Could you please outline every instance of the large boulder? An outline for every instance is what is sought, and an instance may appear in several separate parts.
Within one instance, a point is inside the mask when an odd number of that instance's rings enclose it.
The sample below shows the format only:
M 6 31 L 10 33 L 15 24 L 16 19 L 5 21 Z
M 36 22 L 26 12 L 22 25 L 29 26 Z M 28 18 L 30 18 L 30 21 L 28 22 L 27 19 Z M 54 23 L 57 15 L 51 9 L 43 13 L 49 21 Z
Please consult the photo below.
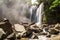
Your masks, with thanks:
M 60 24 L 56 24 L 54 28 L 60 30 Z
M 0 39 L 4 33 L 5 34 L 6 34 L 2 28 L 0 28 Z
M 50 34 L 58 34 L 59 32 L 59 30 L 52 28 L 50 28 L 49 31 Z
M 48 27 L 48 24 L 42 24 L 42 26 L 43 28 Z
M 56 26 L 53 24 L 48 26 L 50 28 L 54 28 Z
M 14 24 L 15 34 L 16 32 L 16 37 L 20 36 L 18 35 L 22 36 L 26 31 L 24 26 L 19 24 Z
M 12 26 L 9 21 L 10 20 L 2 20 L 4 21 L 0 22 L 0 29 L 1 27 L 6 34 L 4 35 L 2 35 L 2 39 L 6 38 L 6 37 L 12 33 L 13 33 Z

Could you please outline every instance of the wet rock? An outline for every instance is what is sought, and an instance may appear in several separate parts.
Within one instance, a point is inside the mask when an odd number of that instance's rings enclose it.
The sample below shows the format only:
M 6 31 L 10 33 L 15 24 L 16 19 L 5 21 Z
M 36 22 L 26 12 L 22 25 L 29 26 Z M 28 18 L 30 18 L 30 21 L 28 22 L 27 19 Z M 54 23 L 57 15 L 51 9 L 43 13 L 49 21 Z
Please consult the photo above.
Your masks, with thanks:
M 41 32 L 40 31 L 40 35 L 47 35 L 47 33 Z
M 47 27 L 45 27 L 45 31 L 48 32 L 49 28 Z
M 57 27 L 60 25 L 59 23 L 58 23 L 54 26 Z
M 54 28 L 60 30 L 60 27 L 56 27 Z
M 23 23 L 22 26 L 24 26 L 24 27 L 27 31 L 30 27 L 28 23 Z
M 59 30 L 52 28 L 50 30 L 49 28 L 49 33 L 52 34 L 58 34 L 59 32 Z
M 43 28 L 48 27 L 48 24 L 42 24 L 42 26 Z
M 32 32 L 39 33 L 43 31 L 44 30 L 38 29 L 30 29 Z
M 58 35 L 51 35 L 51 37 L 56 37 Z
M 52 25 L 47 26 L 50 28 L 54 28 L 56 26 L 54 24 Z
M 32 39 L 38 39 L 38 36 L 36 36 Z
M 34 24 L 34 25 L 29 26 L 31 27 L 29 28 L 34 29 L 38 28 L 39 30 L 39 27 Z
M 49 34 L 47 35 L 45 36 L 47 37 L 51 37 L 51 35 Z
M 33 34 L 33 31 L 29 29 L 30 30 L 28 30 L 24 33 L 22 37 L 29 38 L 31 38 Z
M 28 24 L 30 25 L 28 26 L 35 25 L 35 22 L 32 22 Z
M 2 39 L 5 38 L 12 33 L 13 33 L 12 26 L 12 24 L 8 21 L 10 20 L 5 20 L 1 22 L 0 23 L 0 28 L 2 28 L 6 34 L 2 36 Z
M 5 34 L 6 34 L 2 28 L 0 28 L 0 39 L 4 33 Z
M 37 33 L 32 32 L 34 33 L 33 34 L 31 38 L 32 39 L 38 39 Z
M 33 32 L 36 33 L 40 33 L 40 30 L 38 29 L 28 29 L 24 35 L 22 36 L 25 37 L 31 38 L 33 36 Z M 35 36 L 35 35 L 34 34 L 34 36 Z
M 18 24 L 14 24 L 15 30 L 18 31 L 22 31 L 20 32 L 25 31 L 26 31 L 23 25 Z
M 18 35 L 22 36 L 26 31 L 24 26 L 19 24 L 14 24 L 15 29 L 14 27 L 16 35 L 16 36 L 20 36 Z
M 21 36 L 19 35 L 15 38 L 20 39 L 21 39 Z
M 56 24 L 54 28 L 60 30 L 60 24 Z
M 43 29 L 41 29 L 35 25 L 31 25 L 33 26 L 30 26 L 30 29 L 35 32 L 38 33 L 43 31 Z
M 15 39 L 16 37 L 14 33 L 12 33 L 6 37 L 8 38 L 6 39 Z

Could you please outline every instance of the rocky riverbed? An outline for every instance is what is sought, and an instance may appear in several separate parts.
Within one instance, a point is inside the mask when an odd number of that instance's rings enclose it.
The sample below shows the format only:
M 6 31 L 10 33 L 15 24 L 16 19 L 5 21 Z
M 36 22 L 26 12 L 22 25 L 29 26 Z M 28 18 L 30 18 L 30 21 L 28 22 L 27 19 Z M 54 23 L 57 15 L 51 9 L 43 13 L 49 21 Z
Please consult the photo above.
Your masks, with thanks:
M 27 23 L 21 23 L 21 24 L 17 24 L 17 25 L 15 25 L 16 27 L 18 27 L 18 29 L 17 28 L 14 28 L 14 25 L 11 24 L 9 21 L 9 20 L 2 20 L 0 21 L 0 28 L 1 30 L 0 30 L 0 33 L 1 34 L 0 37 L 1 37 L 1 40 L 3 40 L 3 39 L 10 39 L 10 40 L 21 39 L 22 40 L 24 39 L 25 40 L 26 39 L 26 40 L 33 40 L 33 39 L 36 39 L 37 40 L 39 39 L 39 40 L 60 40 L 60 24 L 58 23 L 57 24 L 50 24 L 50 25 L 49 24 L 42 24 L 42 26 L 40 28 L 39 27 L 35 25 L 35 23 L 30 23 L 30 24 L 27 24 Z M 18 36 L 16 36 L 18 34 Z M 19 29 L 20 26 L 20 29 Z M 20 29 L 22 29 L 20 30 Z M 10 34 L 12 34 L 10 35 Z M 4 31 L 3 31 L 4 30 Z M 18 30 L 18 31 L 17 30 Z M 22 33 L 21 33 L 22 32 Z M 28 39 L 27 39 L 28 38 Z

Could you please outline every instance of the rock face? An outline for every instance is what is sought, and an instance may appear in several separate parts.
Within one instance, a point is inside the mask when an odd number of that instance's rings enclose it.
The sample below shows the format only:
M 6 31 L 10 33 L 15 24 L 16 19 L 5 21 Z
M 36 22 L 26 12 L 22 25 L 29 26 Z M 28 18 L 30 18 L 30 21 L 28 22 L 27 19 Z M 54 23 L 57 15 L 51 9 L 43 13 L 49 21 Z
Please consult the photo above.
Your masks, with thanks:
M 12 30 L 12 25 L 10 24 L 9 20 L 2 20 L 2 21 L 0 21 L 0 36 L 2 39 L 0 39 L 0 40 L 2 40 L 3 38 L 6 38 L 7 36 L 10 37 L 11 35 L 10 34 L 13 34 L 14 36 L 16 35 L 19 40 L 20 38 L 31 38 L 32 37 L 33 39 L 37 39 L 38 35 L 42 36 L 41 35 L 44 35 L 45 37 L 48 37 L 51 38 L 52 37 L 52 35 L 60 35 L 59 33 L 60 32 L 60 24 L 55 24 L 55 25 L 46 25 L 46 24 L 43 24 L 42 27 L 39 28 L 38 26 L 36 26 L 34 23 L 33 24 L 23 23 L 22 24 L 14 24 L 14 26 L 13 27 L 15 28 L 15 31 L 14 32 L 17 33 L 14 35 L 13 30 Z M 51 40 L 53 39 L 53 40 L 55 40 L 55 38 L 52 38 Z M 57 37 L 56 37 L 56 40 L 57 40 Z M 12 40 L 12 37 L 11 40 Z M 10 36 L 9 36 L 10 35 Z M 58 37 L 59 38 L 59 37 Z M 60 40 L 60 39 L 59 40 Z
M 52 34 L 58 34 L 59 32 L 59 30 L 51 28 L 50 30 L 49 28 L 49 33 Z
M 56 24 L 54 28 L 60 30 L 60 24 Z
M 1 38 L 3 34 L 7 34 L 2 30 L 4 29 L 0 28 L 0 38 Z
M 42 26 L 43 28 L 48 27 L 48 24 L 43 24 Z
M 17 32 L 17 36 L 18 34 L 22 36 L 24 32 L 25 34 L 26 31 L 23 25 L 18 24 L 14 24 L 15 30 Z
M 13 33 L 12 26 L 8 20 L 3 20 L 5 21 L 0 22 L 0 29 L 1 27 L 6 34 L 4 35 L 2 35 L 2 39 L 5 38 L 12 33 Z
M 15 24 L 14 24 L 16 32 L 17 31 L 22 31 L 20 32 L 26 31 L 23 25 Z

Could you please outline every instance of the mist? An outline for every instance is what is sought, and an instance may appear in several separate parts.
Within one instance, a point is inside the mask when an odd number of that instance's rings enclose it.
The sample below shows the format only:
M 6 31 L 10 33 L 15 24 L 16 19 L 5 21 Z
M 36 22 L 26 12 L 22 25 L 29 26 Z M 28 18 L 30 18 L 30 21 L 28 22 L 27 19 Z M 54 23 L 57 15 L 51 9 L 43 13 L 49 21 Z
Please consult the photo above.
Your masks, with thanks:
M 26 0 L 1 0 L 4 2 L 0 3 L 0 19 L 3 18 L 7 18 L 12 24 L 24 22 L 22 23 L 30 23 L 31 20 L 29 18 L 30 12 L 29 14 L 29 10 L 30 4 L 29 6 Z

